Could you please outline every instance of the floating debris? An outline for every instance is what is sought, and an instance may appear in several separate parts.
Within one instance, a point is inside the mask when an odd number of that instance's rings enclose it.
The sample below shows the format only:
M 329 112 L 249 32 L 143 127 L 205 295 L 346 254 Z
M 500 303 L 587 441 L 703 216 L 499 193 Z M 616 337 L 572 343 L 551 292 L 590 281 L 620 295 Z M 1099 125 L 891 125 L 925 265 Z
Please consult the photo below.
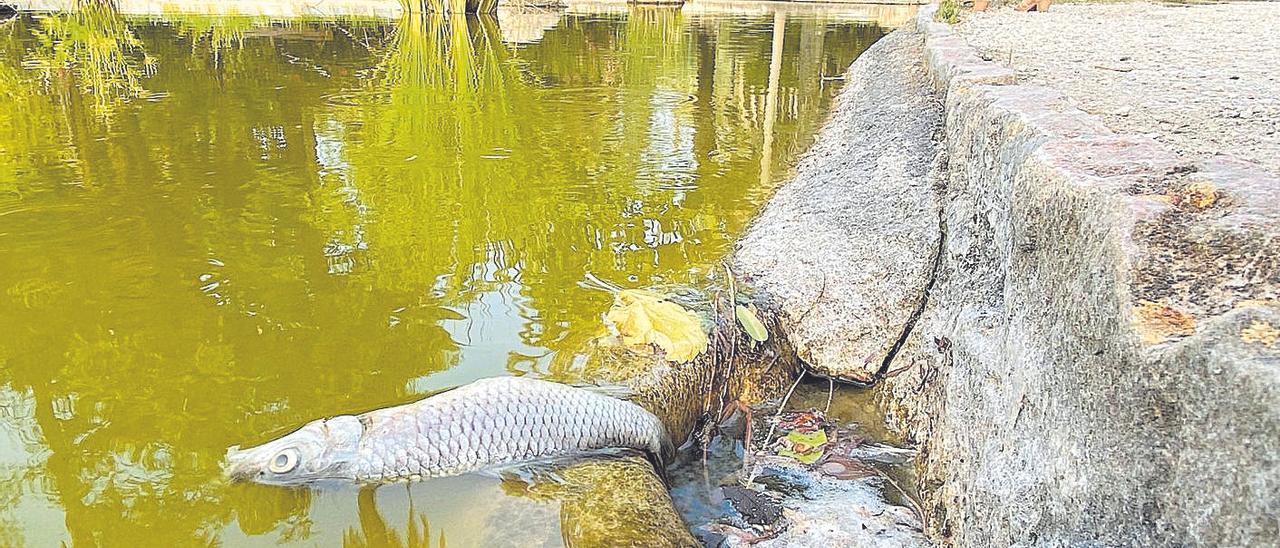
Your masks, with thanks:
M 783 516 L 783 508 L 774 498 L 764 492 L 740 486 L 730 485 L 721 488 L 725 498 L 740 515 L 746 523 L 757 526 L 767 527 L 776 524 Z
M 851 480 L 862 479 L 876 476 L 880 473 L 872 467 L 855 459 L 842 455 L 830 454 L 818 468 L 819 472 L 826 476 L 842 480 Z
M 620 290 L 615 295 L 615 303 L 605 317 L 618 331 L 624 345 L 633 347 L 651 345 L 661 348 L 668 360 L 678 363 L 688 362 L 706 350 L 708 343 L 707 335 L 698 316 L 659 294 L 644 290 Z

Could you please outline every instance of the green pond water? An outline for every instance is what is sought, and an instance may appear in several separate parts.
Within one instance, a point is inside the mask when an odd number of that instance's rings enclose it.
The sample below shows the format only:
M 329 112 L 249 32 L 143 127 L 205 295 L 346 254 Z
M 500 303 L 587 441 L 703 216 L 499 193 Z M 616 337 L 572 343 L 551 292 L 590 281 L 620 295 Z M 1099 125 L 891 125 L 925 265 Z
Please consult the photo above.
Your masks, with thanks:
M 534 500 L 487 478 L 466 476 L 366 489 L 293 490 L 224 483 L 219 464 L 228 445 L 263 442 L 312 419 L 403 403 L 489 375 L 529 375 L 568 382 L 591 378 L 575 352 L 599 333 L 612 296 L 585 283 L 589 274 L 622 287 L 706 288 L 737 237 L 798 159 L 825 117 L 846 66 L 885 31 L 835 14 L 689 15 L 673 9 L 633 9 L 609 15 L 567 15 L 550 12 L 507 18 L 407 16 L 400 20 L 285 21 L 249 18 L 123 16 L 107 10 L 16 17 L 0 22 L 0 380 L 0 545 L 334 545 L 527 546 L 572 543 L 572 521 L 553 500 Z

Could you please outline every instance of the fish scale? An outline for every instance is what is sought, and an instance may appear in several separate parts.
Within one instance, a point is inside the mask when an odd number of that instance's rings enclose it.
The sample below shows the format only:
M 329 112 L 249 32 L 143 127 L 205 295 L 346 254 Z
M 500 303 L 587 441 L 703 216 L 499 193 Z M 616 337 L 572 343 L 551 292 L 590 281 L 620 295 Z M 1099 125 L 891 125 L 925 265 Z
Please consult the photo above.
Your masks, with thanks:
M 368 412 L 360 418 L 370 426 L 361 438 L 357 461 L 352 463 L 353 479 L 364 481 L 389 481 L 416 476 L 444 476 L 540 458 L 617 447 L 631 448 L 661 455 L 666 441 L 664 427 L 654 415 L 635 404 L 576 387 L 522 378 L 484 379 L 416 403 Z

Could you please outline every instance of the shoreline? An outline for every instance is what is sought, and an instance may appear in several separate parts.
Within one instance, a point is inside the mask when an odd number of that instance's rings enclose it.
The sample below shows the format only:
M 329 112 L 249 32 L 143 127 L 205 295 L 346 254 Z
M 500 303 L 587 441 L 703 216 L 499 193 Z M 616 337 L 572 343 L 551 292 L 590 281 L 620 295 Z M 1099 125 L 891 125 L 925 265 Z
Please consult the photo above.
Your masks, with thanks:
M 830 13 L 886 21 L 893 27 L 908 24 L 917 7 L 926 4 L 925 0 L 868 0 L 853 1 L 831 0 L 691 0 L 674 4 L 634 4 L 624 0 L 565 0 L 548 6 L 517 3 L 499 5 L 499 10 L 549 12 L 565 11 L 584 14 L 626 11 L 633 6 L 678 9 L 693 13 Z M 404 10 L 400 0 L 160 0 L 117 0 L 117 12 L 128 15 L 154 15 L 195 14 L 222 16 L 307 17 L 368 17 L 390 19 L 399 18 Z M 74 10 L 75 0 L 14 0 L 11 4 L 19 10 L 37 12 Z

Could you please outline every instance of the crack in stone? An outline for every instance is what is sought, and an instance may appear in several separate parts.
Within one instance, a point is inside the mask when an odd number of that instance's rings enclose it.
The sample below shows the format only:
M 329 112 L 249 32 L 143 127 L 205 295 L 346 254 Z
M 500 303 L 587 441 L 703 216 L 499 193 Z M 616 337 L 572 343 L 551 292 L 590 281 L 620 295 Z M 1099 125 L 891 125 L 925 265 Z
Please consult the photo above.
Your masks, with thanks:
M 947 229 L 945 219 L 946 204 L 945 199 L 945 170 L 938 176 L 942 184 L 938 190 L 938 223 L 939 239 L 935 250 L 930 273 L 924 287 L 917 305 L 905 323 L 901 333 L 888 352 L 871 380 L 866 386 L 873 386 L 883 379 L 893 361 L 913 331 L 917 322 L 922 315 L 927 305 L 940 270 L 947 237 Z M 940 157 L 944 152 L 940 149 L 937 153 Z

